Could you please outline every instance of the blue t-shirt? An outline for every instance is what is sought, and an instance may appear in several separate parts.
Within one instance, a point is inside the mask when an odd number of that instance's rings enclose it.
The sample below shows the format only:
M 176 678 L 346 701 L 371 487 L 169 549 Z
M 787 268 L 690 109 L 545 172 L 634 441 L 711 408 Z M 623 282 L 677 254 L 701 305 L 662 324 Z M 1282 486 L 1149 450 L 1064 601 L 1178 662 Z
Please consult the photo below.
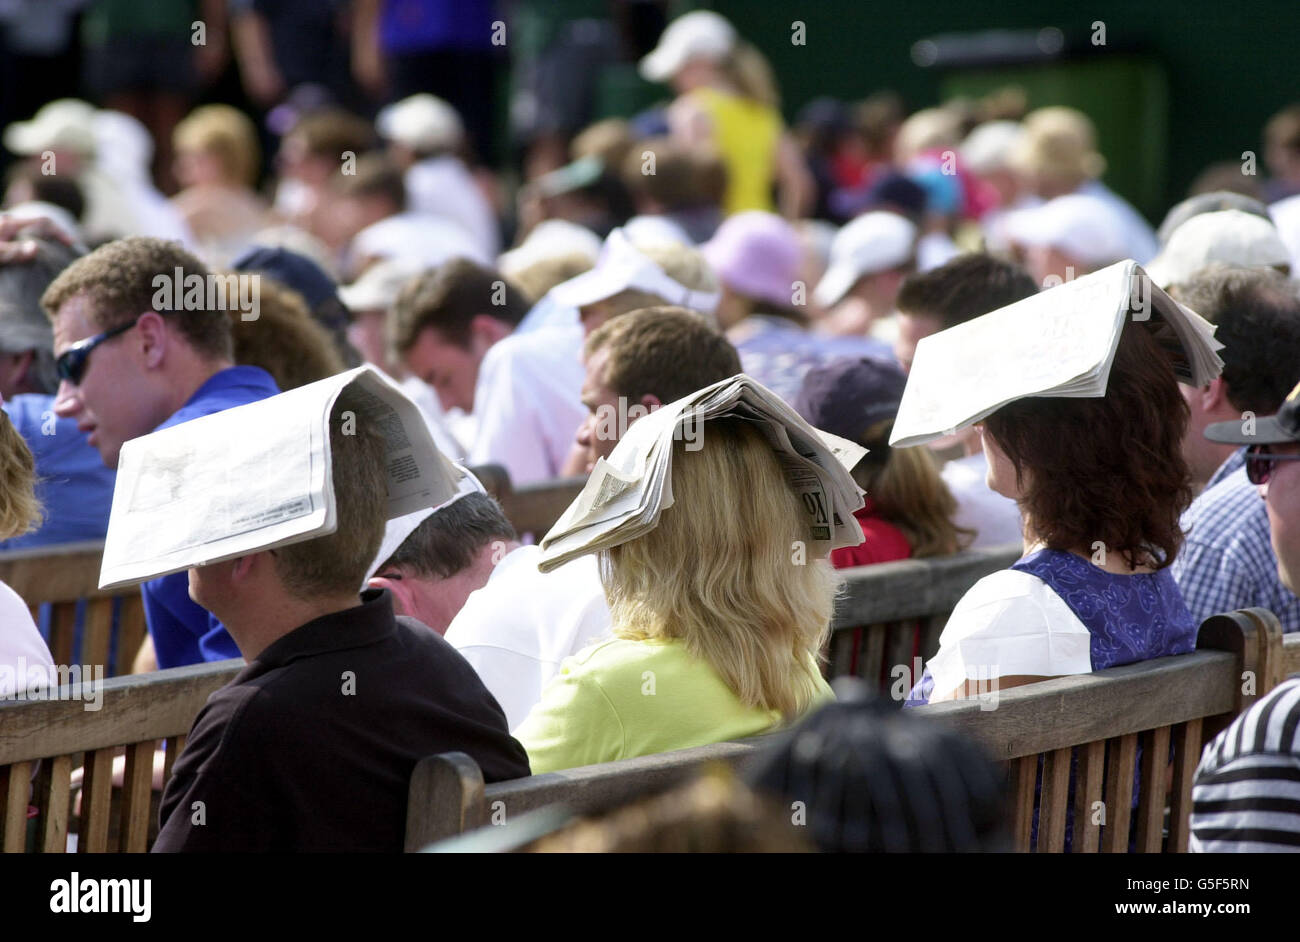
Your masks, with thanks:
M 242 656 L 237 646 L 220 621 L 190 598 L 188 588 L 188 571 L 183 571 L 145 582 L 141 587 L 146 617 L 159 669 Z M 280 392 L 270 374 L 259 368 L 247 366 L 236 366 L 220 371 L 207 380 L 182 407 L 157 428 L 169 428 L 200 417 L 266 398 Z
M 37 476 L 36 493 L 44 512 L 44 519 L 37 531 L 0 543 L 0 551 L 28 549 L 82 541 L 103 540 L 106 533 L 115 480 L 115 471 L 105 466 L 98 451 L 88 443 L 86 434 L 79 431 L 75 419 L 56 417 L 53 411 L 54 397 L 40 394 L 22 394 L 5 401 L 3 408 L 33 454 Z

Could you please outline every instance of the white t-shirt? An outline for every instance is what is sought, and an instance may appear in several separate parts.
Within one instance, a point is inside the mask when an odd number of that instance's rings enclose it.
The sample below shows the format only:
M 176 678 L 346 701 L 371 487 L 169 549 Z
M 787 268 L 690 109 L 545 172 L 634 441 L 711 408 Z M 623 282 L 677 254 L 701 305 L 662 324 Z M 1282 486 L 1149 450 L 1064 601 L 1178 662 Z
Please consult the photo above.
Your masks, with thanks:
M 471 236 L 479 252 L 489 258 L 494 258 L 500 250 L 499 226 L 487 199 L 464 164 L 455 156 L 445 155 L 420 161 L 409 168 L 404 175 L 410 209 L 414 211 L 447 218 L 457 223 Z
M 1050 677 L 1091 672 L 1090 632 L 1053 588 L 1031 573 L 1006 569 L 979 580 L 959 601 L 941 634 L 939 651 L 926 665 L 933 679 L 932 699 L 945 696 L 968 679 L 986 682 L 994 677 L 1021 675 Z
M 1021 542 L 1023 538 L 1020 511 L 1015 502 L 990 489 L 987 483 L 988 464 L 985 454 L 981 452 L 949 461 L 942 467 L 941 476 L 959 505 L 954 520 L 956 526 L 976 530 L 976 536 L 970 548 L 996 547 Z
M 44 668 L 41 684 L 47 684 L 49 676 L 48 668 L 53 665 L 53 659 L 31 616 L 29 609 L 20 596 L 4 583 L 0 581 L 0 698 L 12 696 L 20 690 L 27 690 L 30 669 L 34 667 Z
M 482 360 L 475 392 L 474 410 L 477 421 L 477 433 L 466 462 L 471 465 L 495 463 L 507 468 L 513 486 L 556 478 L 574 445 L 575 435 L 586 414 L 581 402 L 581 389 L 585 373 L 580 357 L 583 340 L 582 326 L 542 328 L 522 335 L 512 334 L 492 346 Z
M 523 546 L 506 555 L 496 566 L 486 585 L 470 595 L 445 632 L 445 639 L 465 657 L 504 710 L 511 731 L 520 725 L 540 698 L 543 688 L 558 672 L 562 661 L 594 642 L 609 637 L 611 621 L 594 554 L 577 558 L 545 575 L 538 570 L 539 546 Z

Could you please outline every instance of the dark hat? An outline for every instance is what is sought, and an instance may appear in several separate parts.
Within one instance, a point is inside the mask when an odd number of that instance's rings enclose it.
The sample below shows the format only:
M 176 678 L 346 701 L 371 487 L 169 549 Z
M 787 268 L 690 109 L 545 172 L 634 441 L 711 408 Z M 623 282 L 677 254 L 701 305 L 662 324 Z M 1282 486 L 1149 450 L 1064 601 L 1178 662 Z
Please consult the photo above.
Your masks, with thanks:
M 284 248 L 260 246 L 255 245 L 235 259 L 232 266 L 236 271 L 248 271 L 259 272 L 273 278 L 302 295 L 310 309 L 314 310 L 323 302 L 331 298 L 337 298 L 336 285 L 326 272 L 309 258 Z
M 796 411 L 814 427 L 846 439 L 861 443 L 866 430 L 877 423 L 892 419 L 896 416 L 907 379 L 899 367 L 888 361 L 870 358 L 845 358 L 808 371 L 793 405 Z
M 836 191 L 831 195 L 832 209 L 843 217 L 850 217 L 876 209 L 890 209 L 915 220 L 923 215 L 929 198 L 925 189 L 919 184 L 904 174 L 894 171 L 887 171 L 877 176 L 866 188 Z
M 1300 441 L 1300 383 L 1289 394 L 1276 415 L 1258 419 L 1252 417 L 1210 424 L 1203 432 L 1208 440 L 1225 444 L 1248 445 L 1261 445 Z

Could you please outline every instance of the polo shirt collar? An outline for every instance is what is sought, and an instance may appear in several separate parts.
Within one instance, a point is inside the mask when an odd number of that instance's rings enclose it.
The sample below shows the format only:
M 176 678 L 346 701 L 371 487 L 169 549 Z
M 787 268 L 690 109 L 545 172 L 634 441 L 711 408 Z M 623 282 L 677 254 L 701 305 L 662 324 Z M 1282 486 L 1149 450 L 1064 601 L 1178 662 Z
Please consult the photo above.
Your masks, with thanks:
M 238 365 L 220 370 L 207 379 L 191 396 L 182 408 L 183 409 L 208 398 L 217 393 L 232 389 L 245 388 L 257 393 L 263 398 L 279 392 L 272 377 L 264 370 L 258 367 Z
M 387 589 L 367 589 L 360 594 L 361 605 L 319 617 L 297 628 L 278 639 L 259 654 L 255 661 L 267 669 L 284 666 L 297 659 L 334 651 L 366 646 L 378 642 L 397 630 L 391 594 Z

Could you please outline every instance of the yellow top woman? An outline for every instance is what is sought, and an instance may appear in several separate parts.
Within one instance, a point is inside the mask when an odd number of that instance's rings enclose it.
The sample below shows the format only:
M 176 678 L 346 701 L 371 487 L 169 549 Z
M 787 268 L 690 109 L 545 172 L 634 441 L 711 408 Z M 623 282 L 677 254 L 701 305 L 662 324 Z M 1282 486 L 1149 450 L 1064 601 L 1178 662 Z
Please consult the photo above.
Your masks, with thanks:
M 685 14 L 667 26 L 656 47 L 640 62 L 640 72 L 647 80 L 671 84 L 678 96 L 666 112 L 671 135 L 689 145 L 714 148 L 725 164 L 728 179 L 723 208 L 728 215 L 748 210 L 774 211 L 773 185 L 779 185 L 781 214 L 798 219 L 809 208 L 814 192 L 812 178 L 791 136 L 785 131 L 779 111 L 779 94 L 769 66 L 758 50 L 738 37 L 728 20 L 708 10 Z

